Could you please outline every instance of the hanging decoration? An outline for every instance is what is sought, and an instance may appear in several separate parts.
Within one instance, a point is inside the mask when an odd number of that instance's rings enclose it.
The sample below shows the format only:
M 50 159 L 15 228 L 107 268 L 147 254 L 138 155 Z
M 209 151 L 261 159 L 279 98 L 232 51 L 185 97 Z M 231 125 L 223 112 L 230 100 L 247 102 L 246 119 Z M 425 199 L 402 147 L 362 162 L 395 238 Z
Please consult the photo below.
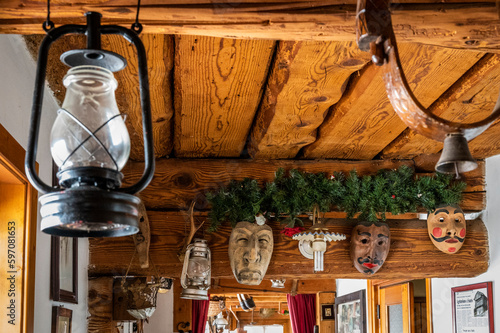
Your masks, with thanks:
M 428 233 L 433 244 L 441 251 L 448 254 L 454 254 L 461 248 L 465 239 L 466 231 L 466 225 L 465 216 L 461 208 L 456 205 L 439 205 L 435 211 L 429 213 L 427 221 Z
M 229 239 L 228 251 L 231 268 L 234 275 L 238 283 L 248 285 L 259 285 L 263 279 L 265 275 L 271 259 L 274 245 L 273 235 L 271 227 L 267 224 L 259 225 L 255 223 L 245 222 L 239 222 L 233 229 Z
M 50 2 L 48 1 L 48 15 L 43 27 L 47 34 L 41 44 L 39 51 L 28 142 L 25 163 L 26 174 L 33 187 L 43 195 L 39 198 L 42 231 L 56 236 L 79 237 L 111 237 L 131 235 L 139 231 L 139 209 L 140 199 L 133 195 L 146 188 L 154 174 L 154 158 L 150 99 L 146 50 L 138 34 L 142 28 L 138 22 L 130 29 L 115 25 L 101 25 L 101 14 L 96 12 L 86 12 L 86 25 L 65 25 L 55 28 L 50 19 Z M 126 164 L 130 151 L 130 138 L 116 102 L 115 93 L 118 84 L 112 73 L 123 69 L 128 63 L 120 54 L 101 49 L 101 35 L 120 35 L 136 48 L 142 118 L 145 163 L 143 175 L 136 183 L 126 187 L 121 187 L 123 175 L 120 171 Z M 55 188 L 45 183 L 36 172 L 36 162 L 49 49 L 54 41 L 69 34 L 84 34 L 87 38 L 87 48 L 79 50 L 70 50 L 61 55 L 61 61 L 71 67 L 63 81 L 68 90 L 51 131 L 50 146 L 53 159 L 59 168 L 57 175 L 59 183 Z
M 307 173 L 292 169 L 288 173 L 283 169 L 279 169 L 276 173 L 274 181 L 261 186 L 256 180 L 247 178 L 241 181 L 231 181 L 229 185 L 216 192 L 207 194 L 207 199 L 212 207 L 209 216 L 211 224 L 209 230 L 214 231 L 225 221 L 229 221 L 233 226 L 240 221 L 256 222 L 256 216 L 263 215 L 266 219 L 273 218 L 287 224 L 287 227 L 294 228 L 296 224 L 303 225 L 299 215 L 311 213 L 316 205 L 322 213 L 336 208 L 347 213 L 347 218 L 352 218 L 359 213 L 359 220 L 373 222 L 385 219 L 385 214 L 389 212 L 395 215 L 417 211 L 418 206 L 432 212 L 439 204 L 458 204 L 461 199 L 461 193 L 467 184 L 453 180 L 451 176 L 438 173 L 432 176 L 415 176 L 413 168 L 403 166 L 396 170 L 381 170 L 375 175 L 359 176 L 354 169 L 347 176 L 342 173 L 333 173 L 333 175 Z
M 183 288 L 180 297 L 184 299 L 201 300 L 209 300 L 208 293 L 211 282 L 211 252 L 205 239 L 195 239 L 194 242 L 188 245 L 184 258 L 184 262 L 181 275 L 180 282 Z
M 373 275 L 382 267 L 389 253 L 390 247 L 390 231 L 389 227 L 386 223 L 376 222 L 359 222 L 354 228 L 351 235 L 351 240 L 350 255 L 356 269 L 365 275 Z
M 363 51 L 371 51 L 372 60 L 374 64 L 382 67 L 382 75 L 385 85 L 387 95 L 396 113 L 406 125 L 421 135 L 435 140 L 444 142 L 441 157 L 434 168 L 439 172 L 459 175 L 461 173 L 470 171 L 476 168 L 477 164 L 470 152 L 467 142 L 475 138 L 487 129 L 500 115 L 500 94 L 493 111 L 486 117 L 471 123 L 463 123 L 451 121 L 442 118 L 438 115 L 431 112 L 418 101 L 412 91 L 403 71 L 391 19 L 390 2 L 385 0 L 358 0 L 356 19 L 356 31 L 358 47 Z

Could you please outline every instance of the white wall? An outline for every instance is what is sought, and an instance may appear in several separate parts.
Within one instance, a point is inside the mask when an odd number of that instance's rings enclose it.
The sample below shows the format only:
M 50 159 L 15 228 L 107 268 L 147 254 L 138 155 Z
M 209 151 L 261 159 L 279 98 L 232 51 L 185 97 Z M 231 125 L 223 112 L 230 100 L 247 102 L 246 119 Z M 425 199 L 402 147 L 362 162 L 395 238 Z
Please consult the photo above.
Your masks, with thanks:
M 176 329 L 173 325 L 173 314 L 174 308 L 173 304 L 174 296 L 173 298 L 174 287 L 172 286 L 171 290 L 164 294 L 158 294 L 157 303 L 157 307 L 154 314 L 149 320 L 149 324 L 146 324 L 144 328 L 145 333 L 171 333 Z M 176 282 L 178 283 L 178 281 L 173 281 Z
M 0 122 L 26 150 L 28 135 L 29 120 L 31 111 L 32 93 L 34 85 L 36 65 L 25 48 L 20 36 L 8 35 L 0 35 Z M 52 306 L 61 304 L 65 307 L 73 310 L 73 333 L 82 333 L 87 331 L 87 277 L 88 255 L 88 241 L 84 239 L 79 239 L 79 258 L 78 295 L 79 303 L 75 304 L 52 302 L 49 297 L 50 283 L 50 237 L 39 230 L 39 219 L 38 221 L 36 256 L 35 309 L 34 319 L 35 323 L 35 332 L 51 332 L 51 320 Z M 51 127 L 58 107 L 52 95 L 47 92 L 47 88 L 44 100 L 40 138 L 37 160 L 39 164 L 40 176 L 47 183 L 51 182 L 52 165 L 48 141 Z
M 367 286 L 367 280 L 361 279 L 337 279 L 336 282 L 337 293 L 336 296 L 338 297 L 342 296 L 361 290 L 366 290 Z
M 452 287 L 478 283 L 483 282 L 493 281 L 493 295 L 494 319 L 497 331 L 500 330 L 500 244 L 499 238 L 500 234 L 500 224 L 499 220 L 500 214 L 500 155 L 486 159 L 487 208 L 482 218 L 488 230 L 490 253 L 490 264 L 487 272 L 475 278 L 445 279 L 432 279 L 433 318 L 434 332 L 439 333 L 452 333 L 452 320 L 451 289 Z

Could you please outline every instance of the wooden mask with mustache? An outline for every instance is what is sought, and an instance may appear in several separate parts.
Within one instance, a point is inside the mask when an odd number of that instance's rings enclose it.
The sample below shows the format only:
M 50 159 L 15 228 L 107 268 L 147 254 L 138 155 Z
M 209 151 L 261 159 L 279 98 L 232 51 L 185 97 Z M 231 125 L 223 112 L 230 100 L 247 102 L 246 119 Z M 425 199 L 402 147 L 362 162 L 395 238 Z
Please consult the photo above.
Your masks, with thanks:
M 461 247 L 464 241 L 466 233 L 466 224 L 464 214 L 461 208 L 455 205 L 441 205 L 433 212 L 428 214 L 427 224 L 429 237 L 436 248 L 445 253 L 450 254 L 456 253 Z
M 371 275 L 377 272 L 381 267 L 385 261 L 388 255 L 390 247 L 390 231 L 389 227 L 386 223 L 374 222 L 359 222 L 354 228 L 351 235 L 351 241 L 350 254 L 354 264 L 354 267 L 360 272 L 366 275 Z

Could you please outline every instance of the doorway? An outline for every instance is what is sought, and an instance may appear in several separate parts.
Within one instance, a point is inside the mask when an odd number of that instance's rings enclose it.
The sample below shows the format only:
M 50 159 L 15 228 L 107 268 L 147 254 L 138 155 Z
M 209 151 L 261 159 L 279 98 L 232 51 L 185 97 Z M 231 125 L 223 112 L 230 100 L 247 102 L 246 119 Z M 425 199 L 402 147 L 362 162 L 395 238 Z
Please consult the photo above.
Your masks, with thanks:
M 0 291 L 0 302 L 4 307 L 6 316 L 0 323 L 0 332 L 33 332 L 34 302 L 35 260 L 37 205 L 37 193 L 29 183 L 24 173 L 24 161 L 25 151 L 0 124 Z
M 420 279 L 418 280 L 369 280 L 367 290 L 368 312 L 368 319 L 373 333 L 432 333 L 431 298 L 430 279 Z

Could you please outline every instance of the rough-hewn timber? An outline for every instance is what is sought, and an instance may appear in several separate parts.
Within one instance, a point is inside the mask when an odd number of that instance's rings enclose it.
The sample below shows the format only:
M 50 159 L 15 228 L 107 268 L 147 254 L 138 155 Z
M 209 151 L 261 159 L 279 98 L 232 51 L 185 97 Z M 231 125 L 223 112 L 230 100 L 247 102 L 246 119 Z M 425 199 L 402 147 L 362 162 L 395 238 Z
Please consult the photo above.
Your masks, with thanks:
M 391 279 L 407 277 L 410 275 L 414 278 L 439 277 L 471 277 L 479 275 L 488 269 L 489 251 L 487 230 L 481 220 L 468 221 L 467 226 L 467 238 L 458 254 L 448 255 L 437 250 L 429 239 L 425 220 L 390 220 L 391 236 L 391 251 L 384 266 L 377 272 L 375 278 Z M 273 256 L 265 278 L 296 278 L 300 279 L 323 278 L 364 278 L 354 267 L 349 256 L 349 238 L 355 221 L 348 220 L 326 219 L 330 231 L 347 234 L 347 240 L 329 244 L 325 256 L 325 272 L 313 274 L 313 261 L 304 258 L 299 252 L 297 242 L 279 233 L 281 226 L 277 223 L 271 222 L 275 242 Z M 180 247 L 185 231 L 186 215 L 178 212 L 169 213 L 150 211 L 149 216 L 152 234 L 150 255 L 162 276 L 179 278 L 182 266 L 178 260 L 176 254 Z M 89 276 L 123 275 L 134 252 L 133 240 L 127 237 L 112 239 L 90 239 L 90 257 Z M 230 226 L 226 225 L 213 233 L 204 233 L 212 253 L 212 277 L 232 278 L 232 272 L 229 264 L 227 242 L 231 230 Z M 148 271 L 140 268 L 139 263 L 135 260 L 130 271 L 130 275 L 144 275 Z

